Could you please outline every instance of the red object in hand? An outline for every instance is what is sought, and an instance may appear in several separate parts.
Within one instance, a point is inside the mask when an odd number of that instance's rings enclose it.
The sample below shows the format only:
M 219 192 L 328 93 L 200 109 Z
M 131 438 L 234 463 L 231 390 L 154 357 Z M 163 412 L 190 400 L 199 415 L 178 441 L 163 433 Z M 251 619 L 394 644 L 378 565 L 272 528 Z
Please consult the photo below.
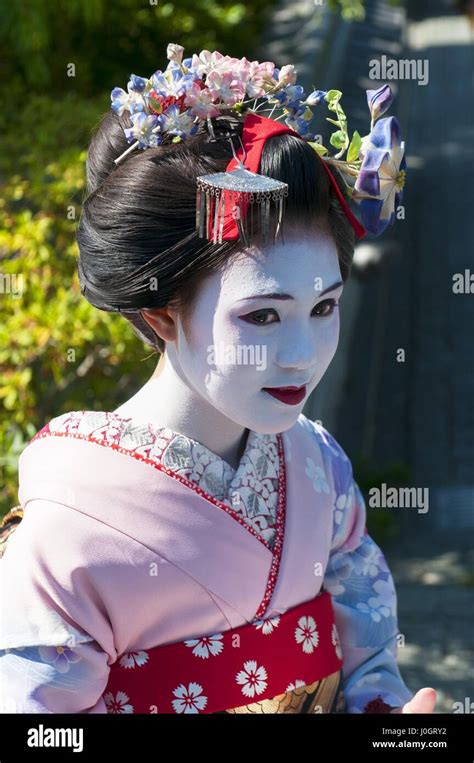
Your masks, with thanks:
M 383 701 L 380 695 L 377 698 L 367 703 L 363 711 L 365 713 L 389 713 L 394 707 L 389 705 Z

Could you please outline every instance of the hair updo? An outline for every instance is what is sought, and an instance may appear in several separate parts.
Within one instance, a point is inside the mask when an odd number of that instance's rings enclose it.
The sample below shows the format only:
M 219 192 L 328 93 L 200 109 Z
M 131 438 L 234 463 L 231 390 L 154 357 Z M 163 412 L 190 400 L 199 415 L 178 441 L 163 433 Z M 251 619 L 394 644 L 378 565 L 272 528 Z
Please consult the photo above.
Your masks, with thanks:
M 196 227 L 196 178 L 201 175 L 224 171 L 233 155 L 229 134 L 242 135 L 243 117 L 223 116 L 212 119 L 216 139 L 213 143 L 205 126 L 192 137 L 174 144 L 168 134 L 158 148 L 134 149 L 118 166 L 114 162 L 129 146 L 122 128 L 132 126 L 128 111 L 120 117 L 110 109 L 103 117 L 89 147 L 86 166 L 87 192 L 77 230 L 79 252 L 78 273 L 83 295 L 94 306 L 105 311 L 120 311 L 131 323 L 136 335 L 161 353 L 165 345 L 142 316 L 141 310 L 170 306 L 182 312 L 184 320 L 202 280 L 225 264 L 233 255 L 242 250 L 242 241 L 228 241 L 215 244 L 199 237 Z M 283 234 L 286 225 L 318 223 L 331 234 L 336 244 L 341 274 L 344 281 L 348 278 L 353 258 L 355 236 L 323 167 L 313 148 L 289 133 L 268 138 L 262 151 L 260 173 L 285 182 L 289 187 L 284 209 Z M 344 184 L 337 170 L 330 167 L 343 193 Z M 233 142 L 236 149 L 241 145 L 236 137 Z

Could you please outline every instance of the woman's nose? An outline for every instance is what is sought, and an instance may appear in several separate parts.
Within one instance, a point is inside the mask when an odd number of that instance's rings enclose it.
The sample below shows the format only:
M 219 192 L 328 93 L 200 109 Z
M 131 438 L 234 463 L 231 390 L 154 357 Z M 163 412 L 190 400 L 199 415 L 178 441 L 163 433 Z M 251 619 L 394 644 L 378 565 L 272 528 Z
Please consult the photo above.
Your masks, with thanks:
M 316 338 L 313 330 L 309 331 L 299 328 L 298 330 L 287 334 L 276 359 L 278 365 L 283 368 L 292 368 L 305 369 L 314 367 L 317 363 L 318 355 L 316 344 Z

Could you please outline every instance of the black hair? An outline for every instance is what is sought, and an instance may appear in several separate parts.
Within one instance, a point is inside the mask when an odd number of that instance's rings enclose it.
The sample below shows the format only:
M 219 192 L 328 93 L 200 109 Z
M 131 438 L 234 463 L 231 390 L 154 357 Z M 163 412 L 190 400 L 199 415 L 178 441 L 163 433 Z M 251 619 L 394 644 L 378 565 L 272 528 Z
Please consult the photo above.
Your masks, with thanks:
M 89 147 L 86 166 L 87 188 L 77 232 L 80 256 L 78 270 L 82 293 L 93 306 L 106 311 L 120 311 L 131 323 L 136 334 L 160 353 L 164 351 L 164 342 L 141 315 L 141 310 L 171 306 L 186 313 L 190 308 L 201 281 L 220 268 L 243 248 L 239 240 L 213 244 L 200 237 L 196 225 L 196 178 L 201 175 L 224 171 L 233 154 L 229 134 L 242 135 L 243 117 L 223 116 L 212 119 L 216 141 L 203 126 L 194 136 L 177 143 L 168 134 L 158 148 L 134 149 L 118 166 L 113 162 L 129 147 L 123 128 L 132 126 L 128 112 L 120 116 L 110 110 L 102 118 Z M 319 158 L 313 148 L 297 137 L 284 133 L 267 139 L 262 154 L 259 172 L 288 184 L 288 196 L 285 200 L 284 223 L 308 225 L 309 220 L 321 225 L 334 237 L 343 281 L 349 276 L 354 250 L 354 231 L 345 215 Z M 345 184 L 335 168 L 331 169 L 342 192 Z M 240 145 L 238 138 L 233 138 L 235 148 Z

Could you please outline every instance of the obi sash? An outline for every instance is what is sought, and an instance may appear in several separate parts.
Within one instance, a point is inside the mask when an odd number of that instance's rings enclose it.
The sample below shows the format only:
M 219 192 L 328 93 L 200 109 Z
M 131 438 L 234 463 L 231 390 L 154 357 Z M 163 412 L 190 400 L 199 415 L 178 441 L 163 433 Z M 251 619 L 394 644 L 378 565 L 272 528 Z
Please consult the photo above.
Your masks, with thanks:
M 109 713 L 320 713 L 343 712 L 343 696 L 340 690 L 342 661 L 330 593 L 324 591 L 313 598 L 290 609 L 282 615 L 252 622 L 223 632 L 125 654 L 112 665 L 103 698 Z

